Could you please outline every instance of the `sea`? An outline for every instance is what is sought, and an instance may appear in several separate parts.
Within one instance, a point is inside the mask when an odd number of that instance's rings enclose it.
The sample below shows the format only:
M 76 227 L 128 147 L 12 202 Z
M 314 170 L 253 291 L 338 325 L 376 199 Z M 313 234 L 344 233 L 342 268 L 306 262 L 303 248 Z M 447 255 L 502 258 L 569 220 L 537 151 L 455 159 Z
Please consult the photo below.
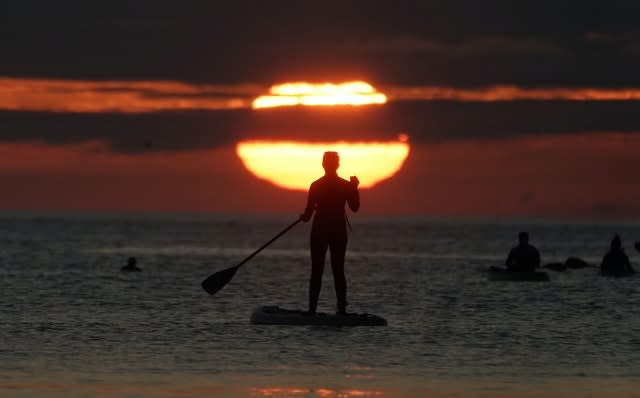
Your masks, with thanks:
M 260 305 L 275 305 L 292 309 L 306 309 L 310 268 L 308 245 L 310 224 L 299 224 L 244 265 L 222 290 L 211 297 L 199 285 L 210 274 L 234 266 L 294 221 L 296 216 L 165 214 L 5 213 L 0 214 L 0 397 L 585 397 L 639 397 L 640 391 L 640 277 L 608 278 L 599 276 L 597 268 L 615 233 L 619 234 L 633 265 L 640 268 L 640 254 L 633 249 L 633 242 L 640 239 L 640 220 L 608 220 L 415 218 L 352 216 L 346 265 L 349 311 L 377 314 L 387 319 L 388 327 L 268 326 L 250 324 L 251 312 Z M 502 265 L 520 230 L 529 232 L 531 243 L 540 249 L 543 263 L 562 262 L 571 255 L 587 261 L 592 267 L 550 273 L 550 282 L 489 282 L 487 267 Z M 326 267 L 318 311 L 335 312 L 335 296 L 330 266 Z M 119 270 L 133 256 L 142 272 L 125 274 Z

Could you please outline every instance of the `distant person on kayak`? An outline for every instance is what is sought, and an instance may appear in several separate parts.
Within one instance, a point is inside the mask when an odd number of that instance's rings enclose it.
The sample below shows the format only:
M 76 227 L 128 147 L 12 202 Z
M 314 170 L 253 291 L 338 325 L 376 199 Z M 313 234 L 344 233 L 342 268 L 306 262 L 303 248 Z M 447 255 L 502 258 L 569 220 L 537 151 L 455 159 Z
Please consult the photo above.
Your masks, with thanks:
M 529 236 L 527 232 L 520 232 L 518 235 L 519 245 L 511 249 L 505 264 L 508 270 L 513 271 L 518 271 L 533 272 L 540 264 L 540 256 L 537 248 L 529 244 Z
M 310 237 L 310 245 L 312 268 L 309 289 L 309 314 L 314 314 L 316 310 L 320 291 L 327 249 L 329 249 L 337 301 L 337 313 L 346 315 L 346 292 L 347 288 L 344 267 L 347 239 L 347 222 L 345 208 L 347 202 L 351 211 L 358 212 L 360 205 L 358 188 L 359 182 L 357 177 L 351 175 L 350 182 L 338 176 L 339 156 L 337 152 L 325 152 L 323 158 L 322 165 L 325 171 L 325 175 L 311 184 L 308 194 L 306 209 L 300 218 L 307 223 L 315 212 Z
M 620 276 L 632 274 L 635 272 L 631 265 L 628 257 L 622 247 L 621 238 L 616 234 L 611 242 L 610 249 L 603 258 L 601 265 L 601 274 L 606 275 Z
M 137 267 L 136 262 L 137 264 L 137 261 L 135 257 L 129 257 L 128 262 L 129 263 L 125 266 L 121 267 L 121 271 L 126 272 L 137 272 L 141 271 L 141 269 Z

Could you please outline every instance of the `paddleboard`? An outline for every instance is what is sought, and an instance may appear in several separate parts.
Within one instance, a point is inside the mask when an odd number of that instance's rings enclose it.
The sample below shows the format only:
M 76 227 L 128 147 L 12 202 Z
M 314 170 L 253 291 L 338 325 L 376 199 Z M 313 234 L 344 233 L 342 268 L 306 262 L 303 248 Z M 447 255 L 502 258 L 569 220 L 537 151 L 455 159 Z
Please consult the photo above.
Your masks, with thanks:
M 604 272 L 600 271 L 599 275 L 605 277 L 618 278 L 622 278 L 631 277 L 635 275 L 635 272 L 614 272 L 608 271 L 610 272 Z
M 284 309 L 277 306 L 262 306 L 255 309 L 251 316 L 250 320 L 252 324 L 265 325 L 307 325 L 330 326 L 386 326 L 387 322 L 384 318 L 371 314 L 364 313 L 360 314 L 347 314 L 343 315 L 335 314 L 317 313 L 314 315 L 306 315 L 304 311 Z
M 551 280 L 546 272 L 538 271 L 529 272 L 523 271 L 509 271 L 504 268 L 494 267 L 490 267 L 488 275 L 488 281 L 533 281 L 537 282 L 546 281 Z

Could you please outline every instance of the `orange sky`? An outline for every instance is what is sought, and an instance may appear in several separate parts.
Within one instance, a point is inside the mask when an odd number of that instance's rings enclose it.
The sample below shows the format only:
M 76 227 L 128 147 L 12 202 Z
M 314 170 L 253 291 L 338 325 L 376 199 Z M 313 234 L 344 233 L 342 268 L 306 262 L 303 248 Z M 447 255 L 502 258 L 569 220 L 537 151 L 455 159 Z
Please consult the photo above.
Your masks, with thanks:
M 0 209 L 212 212 L 217 213 L 299 213 L 304 203 L 304 192 L 285 191 L 255 177 L 236 155 L 235 144 L 255 135 L 313 142 L 332 141 L 367 142 L 398 133 L 397 127 L 417 136 L 403 167 L 392 178 L 363 192 L 363 211 L 372 214 L 408 214 L 476 216 L 506 215 L 567 216 L 640 216 L 640 189 L 633 184 L 640 151 L 640 135 L 633 130 L 635 100 L 640 100 L 640 88 L 545 87 L 528 88 L 511 85 L 493 85 L 482 88 L 462 88 L 416 85 L 388 85 L 379 89 L 365 82 L 273 85 L 245 84 L 198 84 L 173 81 L 75 80 L 0 77 L 0 107 L 9 122 L 0 133 L 0 182 L 11 188 L 0 199 Z M 344 106 L 329 109 L 250 110 L 261 97 L 267 106 L 312 104 Z M 603 120 L 628 132 L 581 133 L 599 128 Z M 413 100 L 421 104 L 434 101 L 432 108 L 401 107 Z M 505 102 L 524 102 L 526 109 L 500 108 Z M 501 112 L 491 113 L 476 104 L 489 102 Z M 461 106 L 454 112 L 440 105 L 443 101 Z M 556 133 L 548 132 L 537 120 L 547 120 Z M 301 166 L 285 164 L 283 170 L 300 172 Z M 323 174 L 317 158 L 317 175 L 308 176 L 309 182 Z M 575 108 L 563 108 L 553 101 L 580 105 Z M 376 167 L 390 169 L 378 155 Z M 377 104 L 357 111 L 350 105 Z M 345 158 L 345 178 L 352 173 Z M 362 188 L 370 185 L 362 171 Z M 621 112 L 606 107 L 614 102 Z M 203 111 L 212 118 L 198 119 Z M 32 140 L 45 136 L 48 143 Z M 396 104 L 382 105 L 387 99 Z
M 0 77 L 0 110 L 93 113 L 113 112 L 118 113 L 144 113 L 164 111 L 197 110 L 222 110 L 251 108 L 254 97 L 269 93 L 267 86 L 255 84 L 227 84 L 223 85 L 195 84 L 173 81 L 105 81 Z M 475 89 L 438 86 L 387 85 L 382 89 L 390 101 L 406 100 L 421 101 L 445 100 L 452 101 L 496 102 L 522 100 L 547 101 L 552 100 L 575 101 L 624 101 L 640 99 L 640 89 L 632 87 L 627 88 L 561 87 L 527 88 L 514 85 L 493 85 Z M 288 105 L 303 103 L 303 100 L 284 96 L 279 99 Z M 374 93 L 374 97 L 373 103 L 385 102 L 384 94 Z M 278 92 L 277 85 L 270 90 Z
M 591 134 L 513 139 L 502 141 L 458 141 L 418 148 L 413 152 L 424 161 L 421 165 L 410 163 L 404 173 L 408 180 L 403 185 L 413 182 L 417 192 L 406 197 L 408 208 L 416 208 L 422 206 L 430 209 L 433 214 L 475 215 L 480 214 L 558 216 L 616 216 L 640 214 L 640 189 L 636 186 L 637 155 L 640 148 L 640 138 L 632 134 L 615 134 Z M 388 191 L 401 191 L 403 186 L 397 181 L 390 181 Z
M 405 166 L 394 178 L 372 189 L 362 191 L 362 213 L 367 214 L 495 215 L 619 216 L 624 215 L 640 215 L 640 188 L 637 183 L 637 157 L 640 152 L 640 136 L 628 133 L 603 133 L 599 134 L 565 135 L 486 141 L 463 140 L 430 145 L 413 145 Z M 46 210 L 185 211 L 256 213 L 272 212 L 298 214 L 304 206 L 304 193 L 280 189 L 256 179 L 245 170 L 232 147 L 208 150 L 166 152 L 114 153 L 105 143 L 97 142 L 57 146 L 36 142 L 0 143 L 0 177 L 6 189 L 0 197 L 0 208 Z M 323 173 L 318 158 L 318 177 Z

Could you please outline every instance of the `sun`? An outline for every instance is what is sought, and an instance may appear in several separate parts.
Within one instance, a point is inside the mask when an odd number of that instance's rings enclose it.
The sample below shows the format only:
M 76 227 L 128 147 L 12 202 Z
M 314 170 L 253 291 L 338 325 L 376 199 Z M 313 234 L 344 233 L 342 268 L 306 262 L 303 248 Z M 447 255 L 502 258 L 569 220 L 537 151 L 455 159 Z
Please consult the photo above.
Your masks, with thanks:
M 354 175 L 359 178 L 361 188 L 370 188 L 385 180 L 390 178 L 400 170 L 408 156 L 410 148 L 407 135 L 401 134 L 395 141 L 349 142 L 345 141 L 335 142 L 267 141 L 255 140 L 240 141 L 236 146 L 236 152 L 246 169 L 259 178 L 267 181 L 278 187 L 294 190 L 307 190 L 311 182 L 318 178 L 324 173 L 321 165 L 323 153 L 327 151 L 337 151 L 340 156 L 340 166 L 338 173 L 344 178 Z
M 383 104 L 387 102 L 387 98 L 385 94 L 377 92 L 375 88 L 368 83 L 361 81 L 352 81 L 341 83 L 317 83 L 297 82 L 280 84 L 272 86 L 268 95 L 259 96 L 253 101 L 252 108 L 258 109 L 289 106 L 357 106 L 377 104 Z
M 370 188 L 396 174 L 402 167 L 409 154 L 408 136 L 402 134 L 394 141 L 322 142 L 259 140 L 248 140 L 237 143 L 236 151 L 247 170 L 257 177 L 282 188 L 294 190 L 306 190 L 312 181 L 322 175 L 321 159 L 324 151 L 337 151 L 340 155 L 340 166 L 338 173 L 345 178 L 354 175 L 360 179 L 360 188 Z M 293 106 L 325 107 L 330 106 L 365 106 L 385 104 L 387 100 L 386 95 L 377 91 L 371 84 L 361 81 L 351 81 L 340 83 L 320 83 L 294 82 L 274 85 L 269 89 L 269 94 L 257 97 L 252 104 L 253 109 L 259 111 L 266 108 Z

